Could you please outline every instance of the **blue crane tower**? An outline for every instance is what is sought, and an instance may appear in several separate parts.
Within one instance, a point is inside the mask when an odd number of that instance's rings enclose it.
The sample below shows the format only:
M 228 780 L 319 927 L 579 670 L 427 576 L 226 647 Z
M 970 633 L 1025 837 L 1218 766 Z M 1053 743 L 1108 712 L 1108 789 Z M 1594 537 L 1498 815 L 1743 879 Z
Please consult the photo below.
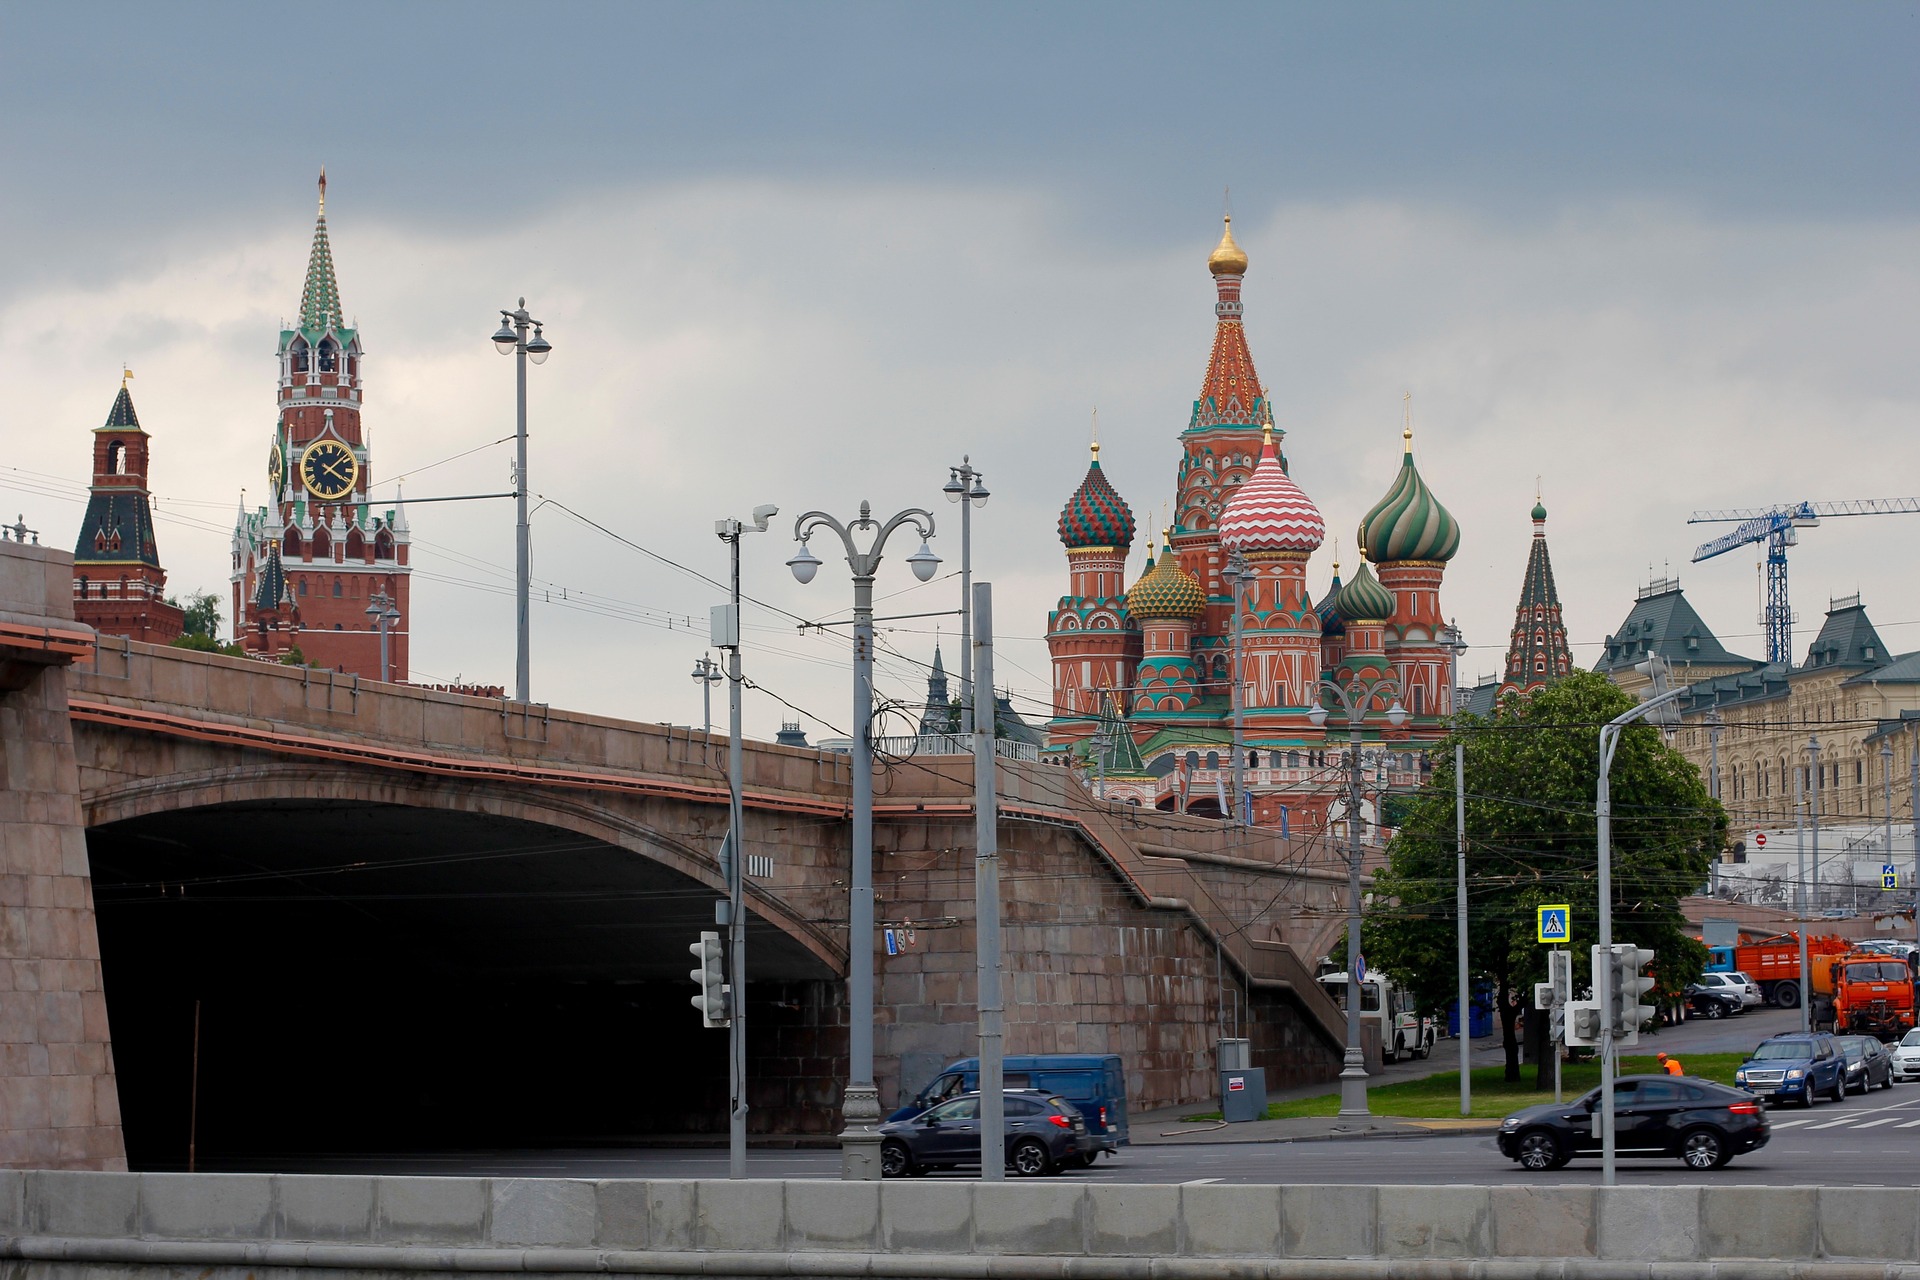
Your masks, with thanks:
M 1792 666 L 1792 614 L 1788 596 L 1787 550 L 1798 543 L 1797 529 L 1817 527 L 1825 517 L 1920 513 L 1920 498 L 1903 498 L 1800 503 L 1758 508 L 1695 511 L 1687 523 L 1737 523 L 1735 529 L 1696 548 L 1691 560 L 1697 563 L 1753 543 L 1766 542 L 1766 598 L 1763 617 L 1768 662 Z

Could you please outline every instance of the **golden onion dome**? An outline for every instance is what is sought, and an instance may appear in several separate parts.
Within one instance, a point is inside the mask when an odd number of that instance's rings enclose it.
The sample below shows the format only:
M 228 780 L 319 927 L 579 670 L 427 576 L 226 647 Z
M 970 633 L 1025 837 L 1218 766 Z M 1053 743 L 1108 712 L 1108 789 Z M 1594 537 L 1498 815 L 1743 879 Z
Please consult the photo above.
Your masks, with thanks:
M 1169 544 L 1153 566 L 1127 593 L 1126 604 L 1128 614 L 1139 619 L 1196 619 L 1203 613 L 1207 602 L 1204 590 L 1196 577 L 1181 566 Z
M 1248 265 L 1247 255 L 1234 240 L 1231 229 L 1231 216 L 1227 215 L 1224 220 L 1225 224 L 1221 240 L 1208 259 L 1209 270 L 1216 277 L 1223 275 L 1239 276 L 1246 272 Z

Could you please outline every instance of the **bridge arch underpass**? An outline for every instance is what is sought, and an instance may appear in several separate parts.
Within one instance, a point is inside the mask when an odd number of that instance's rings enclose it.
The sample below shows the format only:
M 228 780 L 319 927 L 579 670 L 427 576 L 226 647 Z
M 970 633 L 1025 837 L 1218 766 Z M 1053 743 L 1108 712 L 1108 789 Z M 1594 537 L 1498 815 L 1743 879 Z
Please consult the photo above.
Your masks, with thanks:
M 686 946 L 712 924 L 718 879 L 706 849 L 567 796 L 436 786 L 410 797 L 406 785 L 268 766 L 243 773 L 130 786 L 89 798 L 88 843 L 129 1160 L 137 1170 L 184 1167 L 192 1137 L 198 1168 L 245 1167 L 285 1155 L 618 1143 L 658 1135 L 725 1131 L 725 1033 L 699 1026 Z M 831 1132 L 845 1045 L 838 933 L 764 894 L 750 917 L 749 1052 L 756 1126 Z

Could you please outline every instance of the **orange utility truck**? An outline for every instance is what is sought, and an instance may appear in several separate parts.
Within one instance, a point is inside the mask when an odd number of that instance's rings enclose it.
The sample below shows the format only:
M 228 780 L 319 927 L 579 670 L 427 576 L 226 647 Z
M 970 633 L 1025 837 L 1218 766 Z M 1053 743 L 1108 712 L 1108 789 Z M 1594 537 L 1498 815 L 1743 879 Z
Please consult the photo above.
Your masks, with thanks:
M 1787 1008 L 1798 1007 L 1803 997 L 1799 966 L 1799 934 L 1788 932 L 1753 943 L 1710 947 L 1706 972 L 1742 972 L 1757 983 L 1769 1005 Z M 1808 936 L 1807 943 L 1809 970 L 1816 990 L 1826 991 L 1827 964 L 1833 959 L 1849 950 L 1849 943 L 1835 936 Z
M 1825 964 L 1825 976 L 1831 985 L 1834 1027 L 1837 1034 L 1873 1035 L 1885 1041 L 1897 1041 L 1915 1026 L 1915 988 L 1911 972 L 1903 960 L 1877 951 L 1851 951 Z

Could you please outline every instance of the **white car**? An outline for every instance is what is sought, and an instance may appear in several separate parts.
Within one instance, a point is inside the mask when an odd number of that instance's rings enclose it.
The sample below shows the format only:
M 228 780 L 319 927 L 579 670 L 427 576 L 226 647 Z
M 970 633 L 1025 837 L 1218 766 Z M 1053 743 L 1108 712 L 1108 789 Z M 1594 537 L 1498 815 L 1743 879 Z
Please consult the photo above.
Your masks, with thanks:
M 1721 992 L 1739 999 L 1743 1008 L 1749 1008 L 1762 1004 L 1763 998 L 1760 987 L 1742 972 L 1703 973 L 1698 985 L 1706 989 Z
M 1907 1033 L 1893 1049 L 1893 1077 L 1895 1081 L 1920 1080 L 1920 1028 Z

